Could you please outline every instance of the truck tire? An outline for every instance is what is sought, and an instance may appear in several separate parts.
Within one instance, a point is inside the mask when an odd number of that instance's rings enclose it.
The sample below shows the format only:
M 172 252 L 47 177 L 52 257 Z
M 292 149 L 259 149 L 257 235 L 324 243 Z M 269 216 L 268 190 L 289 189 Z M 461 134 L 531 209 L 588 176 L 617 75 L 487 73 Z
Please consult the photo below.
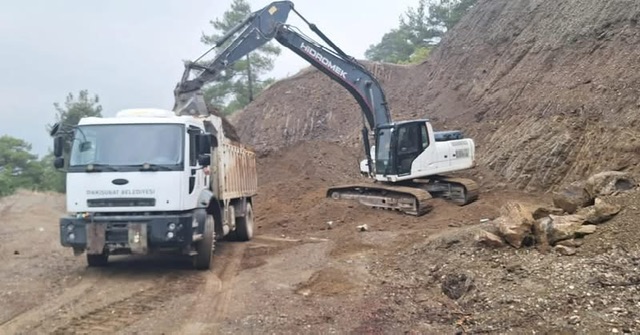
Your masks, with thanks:
M 254 218 L 251 203 L 247 202 L 245 213 L 245 217 L 236 217 L 236 229 L 235 227 L 236 232 L 235 236 L 237 240 L 242 241 L 247 241 L 251 240 L 253 236 L 254 224 Z
M 203 235 L 203 239 L 196 242 L 196 247 L 197 255 L 194 256 L 194 265 L 196 269 L 201 270 L 208 270 L 211 268 L 213 259 L 213 254 L 215 246 L 215 238 L 214 219 L 212 215 L 207 215 Z
M 100 254 L 86 254 L 87 262 L 88 266 L 91 267 L 102 267 L 107 265 L 109 256 L 107 252 L 105 251 L 104 251 Z

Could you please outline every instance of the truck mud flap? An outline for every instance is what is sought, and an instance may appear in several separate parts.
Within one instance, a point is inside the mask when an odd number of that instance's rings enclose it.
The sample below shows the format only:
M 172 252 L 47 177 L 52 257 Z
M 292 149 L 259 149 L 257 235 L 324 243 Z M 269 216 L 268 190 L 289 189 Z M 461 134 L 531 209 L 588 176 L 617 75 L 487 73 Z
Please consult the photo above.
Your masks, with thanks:
M 147 225 L 144 223 L 129 223 L 128 228 L 128 243 L 132 254 L 146 254 L 148 250 L 147 241 Z
M 105 245 L 106 225 L 107 224 L 91 223 L 86 224 L 87 244 L 87 254 L 102 254 L 104 250 Z

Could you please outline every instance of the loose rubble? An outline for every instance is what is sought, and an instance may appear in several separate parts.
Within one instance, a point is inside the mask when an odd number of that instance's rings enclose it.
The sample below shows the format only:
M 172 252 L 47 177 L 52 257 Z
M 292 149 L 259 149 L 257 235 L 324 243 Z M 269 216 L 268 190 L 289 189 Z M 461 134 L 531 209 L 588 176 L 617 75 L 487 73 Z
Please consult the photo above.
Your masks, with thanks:
M 540 253 L 539 238 L 534 235 L 535 227 L 526 222 L 520 226 L 511 223 L 509 232 L 520 231 L 535 243 L 529 246 L 523 242 L 518 249 L 500 235 L 496 220 L 453 229 L 448 233 L 428 238 L 412 248 L 391 257 L 396 265 L 390 268 L 380 266 L 375 269 L 384 277 L 386 295 L 394 297 L 385 312 L 394 325 L 405 325 L 393 329 L 412 329 L 413 333 L 450 333 L 551 334 L 610 333 L 614 329 L 623 334 L 640 333 L 640 257 L 637 243 L 640 233 L 637 228 L 637 219 L 640 215 L 640 190 L 636 189 L 613 196 L 601 196 L 601 202 L 622 208 L 617 214 L 597 225 L 586 222 L 579 214 L 550 215 L 536 219 L 537 227 L 542 222 L 547 222 L 548 254 Z M 527 221 L 536 208 L 512 203 L 504 205 L 502 215 L 510 213 L 512 217 L 502 216 L 505 220 L 514 218 Z M 531 231 L 519 227 L 532 227 Z M 521 241 L 519 236 L 511 241 Z M 462 274 L 471 280 L 463 280 Z
M 539 207 L 534 209 L 516 202 L 508 202 L 502 207 L 501 216 L 492 221 L 492 226 L 487 230 L 477 233 L 475 239 L 477 244 L 492 247 L 501 247 L 507 244 L 517 249 L 525 246 L 536 245 L 539 251 L 545 253 L 552 247 L 555 252 L 567 256 L 575 255 L 577 250 L 583 243 L 582 239 L 587 235 L 594 234 L 598 225 L 610 220 L 622 210 L 621 206 L 605 202 L 601 197 L 631 190 L 638 186 L 635 178 L 627 173 L 612 171 L 606 171 L 594 175 L 583 181 L 576 181 L 558 191 L 553 193 L 553 208 Z

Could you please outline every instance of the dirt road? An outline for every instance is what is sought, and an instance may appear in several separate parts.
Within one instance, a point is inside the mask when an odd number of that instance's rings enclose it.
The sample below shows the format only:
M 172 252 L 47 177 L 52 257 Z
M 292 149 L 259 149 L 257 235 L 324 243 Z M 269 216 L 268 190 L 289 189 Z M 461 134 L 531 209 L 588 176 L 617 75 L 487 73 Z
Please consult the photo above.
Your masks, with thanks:
M 109 267 L 101 268 L 87 268 L 83 257 L 74 257 L 69 251 L 58 246 L 58 234 L 55 223 L 63 208 L 63 197 L 59 195 L 23 193 L 2 200 L 0 209 L 3 217 L 0 248 L 2 257 L 1 283 L 0 334 L 41 333 L 65 334 L 70 333 L 122 332 L 127 333 L 216 333 L 229 312 L 241 313 L 242 309 L 235 308 L 239 297 L 250 300 L 256 288 L 239 286 L 249 295 L 243 296 L 234 292 L 240 269 L 251 266 L 252 260 L 271 250 L 301 243 L 279 238 L 258 237 L 254 242 L 244 244 L 218 243 L 215 269 L 210 272 L 193 271 L 188 260 L 175 256 L 129 257 L 113 257 Z
M 213 271 L 195 272 L 188 260 L 173 256 L 132 257 L 128 256 L 113 257 L 108 268 L 87 268 L 84 257 L 74 257 L 70 251 L 59 246 L 56 219 L 63 211 L 63 195 L 22 193 L 0 200 L 0 333 L 5 334 L 99 334 L 243 334 L 276 332 L 280 334 L 319 333 L 414 333 L 499 332 L 513 334 L 532 331 L 631 331 L 636 329 L 637 313 L 632 312 L 640 300 L 639 291 L 635 285 L 620 288 L 598 285 L 614 281 L 635 283 L 633 275 L 637 275 L 637 234 L 631 234 L 639 211 L 640 191 L 619 199 L 628 209 L 589 237 L 576 256 L 543 255 L 531 248 L 487 250 L 473 246 L 469 229 L 474 229 L 481 218 L 495 218 L 499 208 L 507 199 L 544 204 L 541 198 L 506 190 L 484 193 L 478 201 L 462 208 L 439 201 L 432 213 L 417 219 L 393 212 L 369 210 L 347 203 L 336 203 L 320 197 L 316 188 L 296 195 L 273 179 L 260 187 L 270 195 L 283 201 L 281 212 L 264 196 L 257 200 L 258 226 L 256 238 L 249 243 L 221 242 L 217 246 Z M 469 274 L 474 281 L 474 289 L 462 299 L 455 301 L 442 294 L 443 279 L 462 274 Z M 303 204 L 290 213 L 286 196 L 296 197 Z M 367 223 L 369 230 L 361 233 L 356 227 Z
M 51 333 L 155 333 L 178 334 L 246 333 L 276 330 L 280 333 L 297 333 L 302 330 L 328 332 L 354 329 L 371 311 L 366 301 L 378 295 L 379 280 L 368 271 L 379 256 L 391 253 L 432 230 L 436 231 L 452 224 L 445 206 L 429 218 L 429 227 L 422 227 L 428 219 L 408 217 L 392 212 L 357 209 L 350 203 L 332 203 L 323 198 L 318 190 L 311 189 L 299 195 L 303 205 L 296 213 L 298 218 L 288 217 L 266 200 L 258 202 L 259 226 L 256 238 L 248 243 L 219 242 L 217 246 L 215 267 L 211 272 L 194 272 L 188 259 L 172 256 L 120 256 L 111 258 L 109 267 L 87 269 L 84 256 L 74 257 L 71 251 L 60 246 L 56 219 L 64 212 L 64 196 L 23 192 L 0 200 L 2 223 L 0 231 L 0 334 Z M 475 220 L 476 215 L 492 215 L 491 199 L 479 201 L 475 210 L 470 206 L 457 220 Z M 278 180 L 272 185 L 265 183 L 262 189 L 282 199 L 289 193 L 277 192 Z M 358 232 L 356 226 L 367 223 L 371 229 L 367 233 Z M 330 230 L 327 221 L 333 221 Z

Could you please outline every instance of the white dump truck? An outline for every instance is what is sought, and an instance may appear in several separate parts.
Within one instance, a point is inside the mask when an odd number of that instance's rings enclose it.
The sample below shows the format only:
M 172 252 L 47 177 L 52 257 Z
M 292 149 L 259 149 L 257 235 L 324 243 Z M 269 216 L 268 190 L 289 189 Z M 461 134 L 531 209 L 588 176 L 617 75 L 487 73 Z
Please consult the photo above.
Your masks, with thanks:
M 146 254 L 154 252 L 173 252 L 191 256 L 196 269 L 209 269 L 212 263 L 215 241 L 224 238 L 246 241 L 252 238 L 254 229 L 253 200 L 257 192 L 257 176 L 255 154 L 251 149 L 225 136 L 221 117 L 214 115 L 202 116 L 180 115 L 168 110 L 154 109 L 127 109 L 117 113 L 115 117 L 86 117 L 70 129 L 57 125 L 53 127 L 55 166 L 66 171 L 66 203 L 68 214 L 59 219 L 61 246 L 72 248 L 77 256 L 85 252 L 89 266 L 102 266 L 107 264 L 109 255 L 126 254 Z M 69 155 L 64 155 L 64 145 L 70 146 Z

